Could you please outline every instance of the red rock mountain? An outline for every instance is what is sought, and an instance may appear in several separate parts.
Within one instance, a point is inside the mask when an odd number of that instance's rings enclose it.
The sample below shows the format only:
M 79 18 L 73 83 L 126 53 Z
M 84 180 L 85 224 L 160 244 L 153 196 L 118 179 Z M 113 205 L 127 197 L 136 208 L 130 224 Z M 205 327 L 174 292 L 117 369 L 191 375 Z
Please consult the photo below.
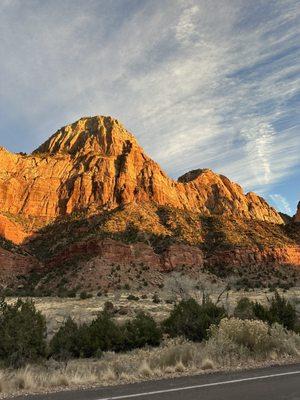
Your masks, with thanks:
M 0 149 L 0 210 L 11 214 L 37 218 L 48 221 L 61 215 L 69 214 L 79 209 L 113 209 L 121 205 L 132 203 L 153 202 L 160 205 L 167 205 L 208 215 L 212 213 L 230 213 L 246 218 L 278 223 L 283 223 L 281 216 L 261 198 L 253 193 L 244 194 L 240 186 L 221 175 L 216 174 L 207 169 L 200 169 L 186 173 L 176 181 L 169 178 L 154 161 L 146 155 L 133 136 L 116 120 L 109 117 L 83 118 L 61 129 L 29 156 L 9 153 L 4 149 Z
M 0 258 L 0 278 L 5 283 L 10 272 L 11 282 L 15 281 L 16 276 L 32 269 L 39 272 L 52 285 L 59 282 L 57 271 L 62 271 L 69 280 L 68 287 L 73 288 L 78 282 L 86 287 L 94 288 L 103 285 L 114 287 L 120 285 L 107 279 L 114 265 L 118 264 L 121 269 L 134 265 L 145 265 L 151 271 L 159 271 L 148 279 L 162 280 L 159 274 L 185 265 L 195 269 L 204 268 L 211 270 L 246 267 L 270 270 L 275 265 L 300 265 L 300 253 L 298 232 L 293 228 L 287 228 L 280 214 L 263 199 L 254 193 L 244 193 L 241 187 L 224 176 L 215 173 L 208 169 L 200 169 L 188 172 L 175 181 L 168 177 L 161 169 L 159 165 L 146 155 L 133 136 L 117 120 L 110 117 L 98 116 L 84 118 L 59 130 L 30 155 L 11 153 L 0 147 L 0 236 L 21 246 L 21 252 L 6 247 Z

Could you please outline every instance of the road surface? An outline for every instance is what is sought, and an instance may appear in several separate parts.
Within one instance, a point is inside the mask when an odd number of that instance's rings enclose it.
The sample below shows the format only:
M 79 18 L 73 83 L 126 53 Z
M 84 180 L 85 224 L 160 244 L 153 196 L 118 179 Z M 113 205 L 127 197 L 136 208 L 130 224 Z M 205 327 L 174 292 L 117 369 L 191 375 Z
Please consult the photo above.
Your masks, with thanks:
M 218 373 L 144 382 L 127 385 L 94 389 L 62 392 L 51 394 L 20 396 L 13 398 L 16 400 L 127 400 L 225 400 L 300 400 L 300 364 L 289 366 L 273 367 L 239 372 L 223 373 Z

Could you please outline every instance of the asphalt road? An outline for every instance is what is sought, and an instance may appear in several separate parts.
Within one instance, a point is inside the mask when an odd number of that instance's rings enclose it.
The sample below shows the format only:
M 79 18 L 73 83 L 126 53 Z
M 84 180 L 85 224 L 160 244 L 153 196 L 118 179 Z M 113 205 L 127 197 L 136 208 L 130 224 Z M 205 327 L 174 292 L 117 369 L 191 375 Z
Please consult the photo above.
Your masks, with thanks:
M 291 366 L 284 366 L 230 373 L 218 373 L 161 380 L 159 381 L 151 381 L 133 384 L 78 391 L 70 391 L 44 395 L 20 396 L 14 398 L 18 400 L 119 400 L 123 399 L 152 400 L 265 400 L 300 400 L 300 364 L 296 364 Z

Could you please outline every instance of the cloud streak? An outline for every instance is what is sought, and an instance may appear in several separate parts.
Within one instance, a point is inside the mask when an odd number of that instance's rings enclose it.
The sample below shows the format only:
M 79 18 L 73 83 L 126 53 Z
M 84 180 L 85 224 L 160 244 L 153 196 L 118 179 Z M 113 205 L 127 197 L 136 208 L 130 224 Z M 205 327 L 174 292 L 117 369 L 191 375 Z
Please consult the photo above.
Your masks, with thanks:
M 299 64 L 300 48 L 300 11 L 296 0 L 274 0 L 265 2 L 240 0 L 182 1 L 178 0 L 148 1 L 60 1 L 45 2 L 34 0 L 5 0 L 0 7 L 1 60 L 0 75 L 1 143 L 14 150 L 32 149 L 59 127 L 84 115 L 109 114 L 118 118 L 135 134 L 148 153 L 159 162 L 173 178 L 193 168 L 208 167 L 226 175 L 242 184 L 248 190 L 254 190 L 268 196 L 276 185 L 298 172 L 300 148 L 299 132 L 300 74 Z M 286 208 L 281 201 L 280 209 Z M 7 129 L 14 133 L 8 136 Z

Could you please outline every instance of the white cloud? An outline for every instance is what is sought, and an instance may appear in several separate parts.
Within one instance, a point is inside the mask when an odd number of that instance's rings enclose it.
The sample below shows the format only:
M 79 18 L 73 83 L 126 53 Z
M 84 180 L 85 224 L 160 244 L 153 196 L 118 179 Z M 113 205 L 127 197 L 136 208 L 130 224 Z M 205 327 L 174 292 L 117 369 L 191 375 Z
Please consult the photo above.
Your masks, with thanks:
M 199 19 L 200 9 L 198 5 L 192 5 L 185 8 L 182 13 L 176 26 L 175 27 L 175 36 L 178 41 L 183 43 L 183 44 L 187 45 L 194 39 L 199 38 L 197 27 L 197 20 Z
M 274 202 L 276 207 L 283 212 L 289 215 L 292 215 L 292 212 L 291 207 L 289 203 L 286 198 L 279 194 L 270 194 L 269 196 L 273 202 Z

